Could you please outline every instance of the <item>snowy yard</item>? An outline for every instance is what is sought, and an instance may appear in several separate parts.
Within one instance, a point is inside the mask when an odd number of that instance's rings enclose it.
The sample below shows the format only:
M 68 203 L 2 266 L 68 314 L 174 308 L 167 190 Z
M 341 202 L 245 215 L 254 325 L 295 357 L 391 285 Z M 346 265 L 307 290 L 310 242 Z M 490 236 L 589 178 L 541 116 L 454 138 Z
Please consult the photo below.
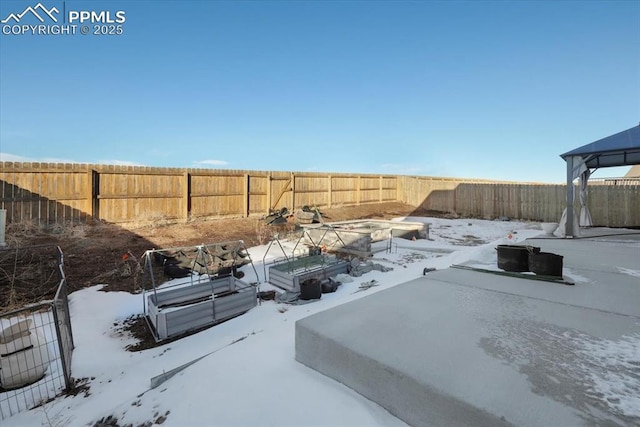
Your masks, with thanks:
M 321 300 L 305 304 L 288 305 L 266 300 L 245 314 L 196 334 L 159 347 L 134 353 L 124 349 L 135 340 L 122 331 L 123 321 L 143 312 L 142 296 L 119 292 L 101 292 L 99 286 L 77 291 L 70 296 L 73 332 L 76 347 L 73 355 L 72 374 L 75 379 L 86 379 L 89 390 L 74 396 L 58 398 L 30 411 L 20 413 L 2 421 L 2 427 L 33 426 L 84 426 L 109 417 L 119 425 L 138 425 L 150 422 L 170 426 L 399 426 L 406 425 L 381 407 L 346 387 L 294 361 L 294 326 L 296 321 L 307 316 L 397 285 L 423 275 L 424 268 L 444 269 L 454 264 L 464 263 L 495 270 L 497 244 L 518 242 L 542 233 L 539 223 L 410 217 L 406 220 L 430 222 L 430 240 L 395 239 L 391 251 L 386 250 L 386 241 L 373 244 L 381 250 L 374 254 L 374 261 L 394 270 L 389 272 L 373 271 L 341 285 L 335 293 L 323 294 Z M 250 266 L 243 266 L 245 282 L 260 281 L 260 291 L 275 289 L 264 280 L 262 263 L 267 245 L 249 248 L 259 278 Z M 151 388 L 149 379 L 201 357 L 198 361 L 155 388 Z M 624 350 L 631 358 L 640 359 L 640 347 L 636 339 L 625 344 Z M 627 399 L 619 404 L 630 411 L 640 406 L 637 397 L 635 402 Z M 373 281 L 375 286 L 363 289 L 360 284 Z M 608 351 L 594 345 L 594 351 L 604 354 Z M 285 242 L 284 247 L 291 249 L 296 242 Z M 268 257 L 282 255 L 271 250 Z

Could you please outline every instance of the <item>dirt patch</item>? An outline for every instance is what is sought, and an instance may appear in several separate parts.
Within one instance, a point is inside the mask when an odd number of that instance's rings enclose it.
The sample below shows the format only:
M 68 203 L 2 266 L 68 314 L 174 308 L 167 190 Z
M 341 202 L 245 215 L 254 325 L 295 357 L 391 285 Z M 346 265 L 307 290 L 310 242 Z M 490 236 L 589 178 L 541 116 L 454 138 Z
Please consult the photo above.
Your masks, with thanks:
M 452 240 L 452 244 L 458 246 L 478 246 L 487 243 L 487 242 L 483 240 L 476 236 L 470 235 L 463 235 L 462 238 L 453 238 L 449 237 L 450 240 Z
M 132 352 L 137 352 L 167 345 L 173 342 L 210 328 L 220 323 L 208 325 L 194 330 L 188 331 L 182 334 L 157 342 L 156 341 L 148 325 L 144 315 L 137 315 L 125 319 L 122 323 L 114 325 L 116 332 L 127 335 L 135 339 L 135 343 L 126 346 L 125 350 Z M 165 351 L 171 349 L 168 346 Z M 232 320 L 230 318 L 224 321 Z
M 268 242 L 273 234 L 291 231 L 296 225 L 288 224 L 278 227 L 265 226 L 259 218 L 243 218 L 239 219 L 222 219 L 174 224 L 150 225 L 133 228 L 127 226 L 101 223 L 60 226 L 46 228 L 36 227 L 31 224 L 9 224 L 6 241 L 11 249 L 40 244 L 60 246 L 64 254 L 64 268 L 70 292 L 98 284 L 104 285 L 104 290 L 113 291 L 139 292 L 140 288 L 138 269 L 144 251 L 151 249 L 169 248 L 238 240 L 243 240 L 248 247 Z M 399 216 L 435 216 L 443 213 L 417 210 L 412 206 L 400 203 L 384 203 L 326 209 L 321 210 L 324 220 L 329 222 L 357 219 L 388 219 Z M 43 298 L 50 298 L 55 288 L 48 281 L 29 280 L 29 285 L 23 286 L 24 292 L 13 293 L 13 301 L 23 304 L 36 302 Z M 0 291 L 0 312 L 8 306 L 9 287 L 3 282 Z M 17 261 L 17 265 L 25 271 L 31 271 L 34 261 L 26 257 Z M 12 269 L 15 260 L 11 259 L 6 261 Z
M 155 340 L 146 322 L 144 315 L 138 315 L 125 319 L 122 325 L 116 328 L 122 330 L 136 340 L 136 343 L 125 346 L 126 351 L 137 352 L 156 347 L 160 345 L 167 344 L 172 341 L 168 340 L 159 344 Z
M 40 245 L 14 249 L 8 249 L 0 250 L 0 310 L 7 310 L 16 309 L 28 304 L 53 298 L 62 277 L 58 267 L 58 252 L 55 245 Z

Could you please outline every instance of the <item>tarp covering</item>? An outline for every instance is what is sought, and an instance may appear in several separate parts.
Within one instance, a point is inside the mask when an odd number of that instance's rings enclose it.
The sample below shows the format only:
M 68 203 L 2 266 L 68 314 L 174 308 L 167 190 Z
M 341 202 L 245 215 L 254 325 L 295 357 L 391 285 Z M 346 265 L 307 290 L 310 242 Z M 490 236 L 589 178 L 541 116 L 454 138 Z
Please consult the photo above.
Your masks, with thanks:
M 587 205 L 587 183 L 591 173 L 591 169 L 606 167 L 627 166 L 640 164 L 640 125 L 626 130 L 575 149 L 560 155 L 567 162 L 567 207 L 563 213 L 561 221 L 561 233 L 567 236 L 579 236 L 579 229 L 575 223 L 577 219 L 580 226 L 592 226 L 592 220 Z M 575 218 L 573 210 L 574 194 L 573 180 L 580 178 L 580 203 L 581 207 L 580 218 Z

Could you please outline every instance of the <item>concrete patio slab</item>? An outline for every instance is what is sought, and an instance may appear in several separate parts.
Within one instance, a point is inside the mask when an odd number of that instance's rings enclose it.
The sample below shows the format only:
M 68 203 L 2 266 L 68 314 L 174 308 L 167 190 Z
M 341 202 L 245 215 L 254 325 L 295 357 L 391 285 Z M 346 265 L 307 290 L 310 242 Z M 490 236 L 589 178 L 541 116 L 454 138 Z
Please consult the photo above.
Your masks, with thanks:
M 527 426 L 636 425 L 640 422 L 640 355 L 640 282 L 640 240 L 628 239 L 614 242 L 580 239 L 536 239 L 536 245 L 565 257 L 565 267 L 581 280 L 570 286 L 454 269 L 441 270 L 398 286 L 300 320 L 296 325 L 296 360 L 352 388 L 413 426 L 481 426 L 510 425 Z

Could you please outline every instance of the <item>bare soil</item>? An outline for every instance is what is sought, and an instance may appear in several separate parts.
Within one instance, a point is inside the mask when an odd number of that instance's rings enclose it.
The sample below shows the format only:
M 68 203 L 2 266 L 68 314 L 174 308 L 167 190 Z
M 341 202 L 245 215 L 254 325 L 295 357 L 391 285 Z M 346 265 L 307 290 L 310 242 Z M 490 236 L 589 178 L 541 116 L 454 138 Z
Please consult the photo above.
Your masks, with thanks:
M 290 230 L 296 225 L 290 224 L 278 227 L 268 226 L 259 218 L 242 218 L 238 219 L 222 219 L 158 225 L 154 224 L 136 227 L 101 223 L 89 225 L 70 225 L 65 227 L 41 228 L 20 224 L 10 224 L 7 229 L 6 238 L 10 250 L 0 251 L 0 260 L 3 253 L 6 260 L 0 267 L 0 312 L 26 304 L 53 297 L 57 281 L 52 279 L 54 272 L 53 265 L 42 260 L 25 248 L 35 245 L 58 245 L 64 253 L 64 268 L 70 292 L 102 283 L 105 291 L 119 291 L 136 292 L 140 290 L 138 263 L 145 251 L 151 249 L 160 249 L 241 240 L 249 247 L 268 242 L 274 233 Z M 387 219 L 399 216 L 435 216 L 443 213 L 417 210 L 412 206 L 400 203 L 382 203 L 321 210 L 324 221 L 339 221 L 355 219 Z M 27 279 L 20 282 L 15 279 L 12 268 L 25 272 Z M 22 249 L 21 255 L 17 257 L 9 251 L 18 248 Z M 43 272 L 34 274 L 34 264 Z
M 102 291 L 124 291 L 134 293 L 140 292 L 141 267 L 139 263 L 145 251 L 152 249 L 166 249 L 239 240 L 243 240 L 247 247 L 267 243 L 275 233 L 283 234 L 296 230 L 297 224 L 290 218 L 286 224 L 275 226 L 266 225 L 264 218 L 243 218 L 239 219 L 221 219 L 183 223 L 159 223 L 140 226 L 99 223 L 49 227 L 45 228 L 28 224 L 10 224 L 7 228 L 6 239 L 9 246 L 0 251 L 0 313 L 20 308 L 25 305 L 53 298 L 60 280 L 56 265 L 56 246 L 60 247 L 64 255 L 64 270 L 70 293 L 94 285 L 104 285 Z M 418 210 L 411 206 L 399 203 L 385 203 L 327 209 L 322 211 L 322 217 L 327 222 L 361 219 L 388 219 L 399 216 L 447 216 L 441 212 Z M 124 349 L 135 352 L 167 344 L 183 336 L 156 343 L 143 315 L 129 317 L 114 324 L 114 332 L 132 337 L 135 341 Z M 69 392 L 90 394 L 87 378 L 77 380 L 77 385 Z M 96 426 L 118 426 L 116 417 L 108 417 L 95 423 Z

